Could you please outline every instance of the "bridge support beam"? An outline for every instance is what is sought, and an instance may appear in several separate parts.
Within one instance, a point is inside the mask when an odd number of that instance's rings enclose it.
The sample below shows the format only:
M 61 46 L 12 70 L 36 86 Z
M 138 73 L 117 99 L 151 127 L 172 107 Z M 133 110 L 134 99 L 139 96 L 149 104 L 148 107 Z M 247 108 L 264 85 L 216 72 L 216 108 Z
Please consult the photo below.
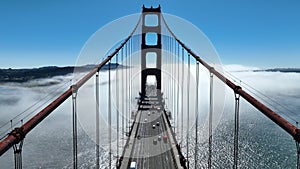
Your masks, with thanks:
M 209 137 L 208 148 L 208 168 L 211 169 L 211 165 L 212 151 L 212 124 L 213 108 L 213 73 L 210 72 L 210 99 L 209 118 L 209 132 L 208 130 L 209 134 L 208 132 Z
M 238 142 L 239 126 L 239 111 L 240 99 L 240 95 L 235 92 L 234 94 L 235 96 L 235 122 L 234 139 L 234 164 L 233 169 L 237 169 L 238 167 Z M 238 85 L 236 90 L 241 89 Z
M 73 127 L 72 125 L 73 129 L 73 168 L 76 169 L 77 169 L 78 164 L 77 161 L 78 161 L 77 154 L 77 101 L 76 103 L 77 99 L 77 92 L 78 90 L 76 85 L 73 85 L 72 88 L 72 115 L 73 119 L 72 117 Z
M 24 131 L 23 133 L 23 128 L 21 127 L 17 127 L 19 128 L 15 128 L 11 133 L 8 134 L 13 136 L 19 140 L 20 140 L 19 142 L 13 145 L 14 154 L 15 168 L 16 169 L 22 169 L 22 151 L 23 143 L 25 136 Z
M 189 169 L 189 124 L 190 126 L 189 122 L 190 108 L 190 100 L 189 102 L 190 98 L 190 54 L 188 54 L 188 72 L 187 87 L 187 124 L 186 133 L 187 131 L 186 136 L 186 143 L 187 151 L 186 155 L 187 163 L 187 168 Z
M 100 168 L 100 162 L 99 153 L 100 155 L 99 148 L 100 144 L 99 137 L 99 133 L 100 129 L 99 124 L 99 113 L 100 115 L 99 106 L 99 70 L 96 74 L 96 78 L 95 82 L 96 88 L 95 86 L 96 90 L 95 88 L 96 96 L 96 167 L 97 169 Z
M 179 68 L 180 64 L 180 58 L 179 54 L 180 55 L 179 45 L 178 43 L 177 50 L 177 55 L 176 53 L 177 59 L 177 82 L 178 80 L 177 89 L 177 110 L 176 108 L 177 112 L 176 110 L 177 115 L 176 124 L 176 132 L 174 129 L 174 133 L 176 133 L 176 138 L 178 141 L 179 137 L 178 138 L 179 131 L 178 133 L 179 129 L 179 94 L 180 88 L 179 81 L 180 75 L 179 77 L 180 73 L 179 75 L 180 71 L 179 73 L 180 69 L 179 70 L 180 66 Z
M 116 107 L 117 107 L 116 111 L 117 115 L 116 114 L 117 118 L 117 153 L 116 168 L 120 167 L 119 166 L 119 88 L 118 81 L 119 83 L 118 72 L 119 74 L 118 69 L 118 67 L 116 69 Z M 118 54 L 116 54 L 116 64 L 118 65 Z
M 194 159 L 195 165 L 194 163 L 194 168 L 197 169 L 198 159 L 197 157 L 198 153 L 198 122 L 199 124 L 198 120 L 198 116 L 199 112 L 198 111 L 199 95 L 199 63 L 197 60 L 196 65 L 196 96 L 195 113 L 196 117 L 194 118 L 196 118 L 195 131 L 195 145 L 194 149 L 195 148 Z
M 108 135 L 109 143 L 109 169 L 113 168 L 112 167 L 112 149 L 111 145 L 112 137 L 111 133 L 112 131 L 111 126 L 112 128 L 111 123 L 111 60 L 109 60 L 109 65 L 108 69 L 109 67 L 108 74 L 109 74 L 108 77 L 109 78 L 108 81 L 109 85 L 108 83 L 108 98 L 109 96 L 108 101 L 108 118 L 109 128 L 108 126 L 109 132 L 108 130 L 109 137 Z
M 22 169 L 22 152 L 23 140 L 18 144 L 16 144 L 13 146 L 14 152 L 15 168 L 16 169 Z
M 125 93 L 125 98 L 124 102 L 125 106 L 125 114 L 126 112 L 125 119 L 125 127 L 126 127 L 125 129 L 126 135 L 127 137 L 130 130 L 129 127 L 130 126 L 129 123 L 129 119 L 128 121 L 129 117 L 128 106 L 127 102 L 128 96 L 128 66 L 129 68 L 128 61 L 129 57 L 128 52 L 128 44 L 125 44 L 124 48 L 125 50 L 125 67 L 126 65 L 125 74 L 125 87 L 124 85 L 125 89 L 124 91 Z
M 184 120 L 183 115 L 183 100 L 184 100 L 183 96 L 184 92 L 183 93 L 184 85 L 184 50 L 182 47 L 182 65 L 181 69 L 182 67 L 181 79 L 182 77 L 181 82 L 181 144 L 183 140 L 183 118 Z
M 126 123 L 124 121 L 126 120 L 124 119 L 125 117 L 124 118 L 125 114 L 126 116 L 124 107 L 125 97 L 124 93 L 125 89 L 124 80 L 125 82 L 124 78 L 125 74 L 124 76 L 124 68 L 122 68 L 121 72 L 122 80 L 121 78 L 121 83 L 122 89 L 121 87 L 122 93 L 121 91 L 122 96 L 121 96 L 122 112 L 122 143 L 123 147 L 124 145 L 125 136 L 124 136 L 126 131 L 125 128 L 124 124 Z M 126 64 L 124 62 L 124 46 L 121 50 L 121 58 L 122 64 Z

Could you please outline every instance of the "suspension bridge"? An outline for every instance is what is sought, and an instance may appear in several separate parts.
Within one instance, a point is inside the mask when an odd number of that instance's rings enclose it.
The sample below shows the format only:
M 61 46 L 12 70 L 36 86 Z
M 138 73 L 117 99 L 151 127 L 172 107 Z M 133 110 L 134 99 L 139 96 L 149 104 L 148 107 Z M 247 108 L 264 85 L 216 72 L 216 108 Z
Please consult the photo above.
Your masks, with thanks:
M 78 106 L 78 99 L 80 99 L 80 93 L 88 83 L 94 83 L 95 103 L 93 118 L 93 135 L 95 143 L 95 168 L 100 168 L 102 148 L 106 141 L 107 159 L 105 168 L 173 168 L 199 168 L 199 154 L 204 153 L 199 150 L 200 127 L 202 119 L 199 115 L 201 90 L 200 81 L 200 67 L 206 70 L 208 75 L 208 95 L 206 124 L 204 128 L 207 133 L 206 138 L 208 145 L 205 168 L 212 168 L 214 162 L 212 157 L 213 153 L 213 125 L 215 113 L 216 92 L 221 92 L 215 88 L 216 79 L 234 93 L 234 119 L 233 156 L 232 164 L 233 168 L 243 167 L 239 160 L 239 134 L 240 100 L 243 99 L 254 107 L 289 134 L 296 142 L 297 152 L 297 168 L 299 168 L 300 140 L 300 131 L 297 126 L 279 114 L 272 110 L 236 83 L 228 78 L 219 70 L 205 61 L 176 36 L 168 25 L 161 11 L 160 6 L 156 8 L 147 8 L 143 6 L 141 15 L 130 35 L 111 53 L 99 64 L 81 78 L 30 119 L 20 126 L 17 126 L 2 138 L 0 144 L 0 152 L 1 156 L 13 147 L 14 152 L 15 168 L 22 169 L 22 150 L 25 137 L 48 116 L 68 99 L 72 99 L 72 109 L 73 153 L 72 168 L 78 168 L 78 141 L 77 132 L 78 114 L 81 110 Z M 100 89 L 100 72 L 106 66 L 105 73 L 108 81 L 107 88 Z M 147 20 L 149 16 L 154 17 L 156 21 L 154 25 L 148 25 Z M 101 102 L 107 102 L 107 107 L 103 108 Z M 104 118 L 107 127 L 102 127 Z M 195 67 L 195 72 L 191 73 L 191 67 Z M 149 40 L 150 35 L 154 35 L 153 39 Z M 113 106 L 118 107 L 113 112 Z M 104 89 L 107 95 L 102 94 Z M 195 129 L 191 130 L 191 126 Z

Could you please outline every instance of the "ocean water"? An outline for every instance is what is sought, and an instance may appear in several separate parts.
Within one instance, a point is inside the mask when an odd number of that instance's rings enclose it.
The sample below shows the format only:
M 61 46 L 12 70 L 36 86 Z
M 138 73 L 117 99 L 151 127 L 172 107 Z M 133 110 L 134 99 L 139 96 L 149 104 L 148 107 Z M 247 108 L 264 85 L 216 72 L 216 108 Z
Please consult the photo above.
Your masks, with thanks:
M 239 157 L 239 168 L 257 168 L 284 169 L 296 167 L 296 145 L 292 137 L 265 116 L 243 100 L 241 98 L 240 109 Z M 70 98 L 27 135 L 24 141 L 23 150 L 23 168 L 72 168 L 72 104 Z M 266 72 L 238 71 L 230 72 L 244 81 L 242 82 L 252 86 L 280 104 L 285 106 L 292 112 L 285 112 L 286 109 L 281 110 L 279 105 L 273 104 L 271 108 L 278 109 L 282 116 L 288 118 L 299 119 L 300 105 L 300 74 L 292 73 Z M 66 76 L 49 79 L 29 82 L 22 84 L 1 84 L 0 89 L 0 126 L 2 126 L 29 106 L 45 97 L 49 91 L 54 91 L 44 103 L 47 104 L 57 95 L 68 88 L 69 82 L 72 78 L 71 76 Z M 213 136 L 213 155 L 212 162 L 213 168 L 232 168 L 233 162 L 234 111 L 234 96 L 231 90 L 225 89 L 224 100 L 224 107 L 216 110 L 215 114 L 221 117 L 215 121 L 215 126 Z M 195 128 L 193 123 L 189 130 L 190 135 L 189 142 L 190 149 L 189 156 L 191 167 L 194 167 L 194 151 L 196 146 L 199 152 L 196 156 L 199 163 L 197 168 L 207 168 L 208 146 L 207 131 L 205 125 L 206 121 L 207 107 L 199 107 L 199 114 L 205 114 L 199 116 L 200 120 L 204 124 L 199 126 L 199 141 L 198 145 L 194 145 Z M 93 136 L 88 130 L 88 126 L 80 116 L 80 120 L 78 134 L 78 160 L 79 168 L 95 168 L 95 145 Z M 103 131 L 100 139 L 101 145 L 101 168 L 106 168 L 108 159 L 108 147 L 105 143 L 107 134 Z M 0 168 L 6 169 L 14 168 L 14 158 L 12 149 L 0 157 Z M 107 89 L 107 74 L 103 71 L 100 75 L 102 83 L 100 89 L 102 113 L 108 110 L 104 107 L 108 104 L 104 100 L 108 94 L 101 91 Z M 86 115 L 90 111 L 81 112 L 91 105 L 80 99 L 78 104 L 79 116 Z M 25 112 L 23 116 L 15 119 L 13 123 L 17 126 L 21 124 L 20 119 L 25 116 L 24 121 L 29 118 L 42 107 L 37 106 L 36 110 L 32 112 Z M 182 146 L 182 150 L 186 155 L 186 140 L 180 140 L 180 133 L 176 133 Z M 9 123 L 0 129 L 1 137 L 11 128 Z M 124 105 L 114 102 L 112 110 L 113 114 Z M 93 103 L 94 93 L 87 90 L 88 96 L 84 96 Z M 116 142 L 114 139 L 113 146 L 113 158 L 115 161 L 116 153 Z M 92 85 L 94 78 L 91 83 L 85 86 L 94 90 Z M 51 81 L 59 82 L 57 84 L 47 85 Z M 113 120 L 112 127 L 116 129 L 115 120 Z M 134 99 L 131 100 L 133 109 L 135 104 Z M 120 144 L 124 143 L 125 137 L 120 142 Z M 189 105 L 194 108 L 194 102 Z M 136 91 L 132 91 L 133 98 Z M 105 113 L 102 118 L 107 118 Z M 169 105 L 170 111 L 173 105 Z M 113 97 L 117 97 L 115 92 Z M 108 125 L 103 122 L 103 126 Z M 123 148 L 120 145 L 119 150 Z

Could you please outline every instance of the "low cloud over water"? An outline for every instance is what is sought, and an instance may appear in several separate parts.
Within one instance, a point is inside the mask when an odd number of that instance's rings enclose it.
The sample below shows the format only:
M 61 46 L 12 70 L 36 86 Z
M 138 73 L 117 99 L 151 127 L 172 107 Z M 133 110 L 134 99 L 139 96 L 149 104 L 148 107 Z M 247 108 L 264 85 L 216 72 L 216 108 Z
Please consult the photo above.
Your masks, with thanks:
M 240 139 L 240 162 L 241 168 L 295 168 L 296 160 L 296 150 L 293 140 L 290 136 L 271 121 L 246 102 L 242 100 L 241 104 Z M 72 122 L 71 118 L 72 108 L 71 100 L 69 98 L 63 105 L 56 110 L 31 132 L 26 137 L 24 142 L 23 159 L 23 168 L 71 168 L 72 160 Z M 263 94 L 286 107 L 290 112 L 275 104 L 270 104 L 273 110 L 277 110 L 284 118 L 293 118 L 288 121 L 300 120 L 299 111 L 300 113 L 300 73 L 290 73 L 255 71 L 260 69 L 238 65 L 230 65 L 225 67 L 225 73 L 227 77 L 233 77 L 236 83 L 241 85 L 244 89 L 256 95 L 267 104 L 269 103 L 268 98 L 263 98 Z M 8 122 L 13 118 L 41 99 L 45 101 L 38 104 L 20 117 L 14 120 L 14 125 L 19 126 L 21 117 L 28 119 L 44 107 L 39 106 L 47 104 L 71 85 L 72 75 L 65 76 L 56 76 L 52 78 L 39 80 L 34 80 L 23 83 L 3 83 L 0 87 L 0 127 Z M 225 87 L 224 102 L 220 118 L 215 126 L 214 136 L 213 165 L 217 168 L 231 168 L 233 159 L 232 153 L 233 143 L 233 118 L 234 96 L 232 91 Z M 90 167 L 94 165 L 94 142 L 86 132 L 80 123 L 79 136 L 79 164 L 80 168 Z M 206 132 L 201 130 L 205 129 L 207 109 L 208 108 L 199 107 L 204 118 L 202 120 L 203 124 L 199 130 L 202 137 L 198 146 L 201 153 L 198 157 L 204 163 L 200 165 L 206 167 L 207 149 L 207 143 Z M 13 153 L 11 149 L 9 152 L 0 157 L 0 166 L 6 168 L 13 168 Z M 101 85 L 100 89 L 107 89 L 107 76 L 106 72 L 101 72 L 100 77 Z M 86 87 L 92 89 L 90 93 L 81 96 L 89 97 L 90 101 L 94 101 L 94 97 L 93 88 L 94 78 L 92 78 L 90 83 Z M 107 147 L 102 147 L 102 167 L 107 159 Z M 7 133 L 10 129 L 10 123 L 0 129 L 0 134 Z M 204 99 L 207 95 L 209 91 L 204 91 L 202 97 L 201 104 L 207 104 L 208 99 Z M 199 79 L 204 80 L 201 87 L 208 90 L 208 79 Z M 105 102 L 101 102 L 102 111 L 107 110 Z M 101 98 L 105 98 L 106 92 L 100 92 Z M 194 134 L 195 130 L 192 125 L 190 132 Z M 191 145 L 193 148 L 193 136 L 191 133 Z M 204 77 L 208 72 L 203 72 Z M 117 111 L 115 106 L 112 111 Z M 196 97 L 192 93 L 191 98 Z M 190 68 L 194 72 L 195 68 Z M 260 92 L 253 90 L 252 87 Z M 117 83 L 114 80 L 112 84 Z M 78 106 L 84 106 L 79 103 Z M 43 99 L 48 95 L 47 99 Z M 115 77 L 113 72 L 112 77 Z M 194 104 L 190 107 L 195 107 Z

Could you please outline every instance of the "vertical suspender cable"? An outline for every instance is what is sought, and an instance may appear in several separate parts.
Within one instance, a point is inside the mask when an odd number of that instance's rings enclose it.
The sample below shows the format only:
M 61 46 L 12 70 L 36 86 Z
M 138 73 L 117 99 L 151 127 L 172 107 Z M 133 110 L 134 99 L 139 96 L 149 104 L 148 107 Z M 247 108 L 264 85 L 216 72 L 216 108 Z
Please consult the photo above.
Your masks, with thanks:
M 162 47 L 161 51 L 162 55 L 161 59 L 162 65 L 161 69 L 162 71 L 162 78 L 163 80 L 164 74 L 164 65 L 165 63 L 163 55 L 164 57 L 164 50 L 165 52 L 164 45 L 164 36 L 162 36 L 162 41 L 161 39 L 162 43 L 161 41 Z M 165 82 L 162 80 L 162 86 L 161 91 L 165 91 Z M 162 97 L 163 100 L 165 96 L 162 95 L 163 99 Z M 164 92 L 161 93 L 164 94 Z
M 167 43 L 167 36 L 164 41 L 165 45 L 164 44 L 165 48 L 165 56 L 164 54 L 165 62 L 165 69 L 164 67 L 166 74 L 165 73 L 166 77 L 167 78 L 168 78 L 167 75 L 168 77 L 167 71 L 168 73 L 168 59 L 167 55 L 168 55 L 167 51 L 168 53 L 167 48 L 168 50 Z M 165 99 L 167 105 L 168 100 L 167 100 L 168 98 L 168 82 L 167 80 L 163 82 L 165 82 L 165 90 L 164 90 L 166 101 Z
M 171 50 L 171 38 L 169 35 L 168 42 L 168 63 L 169 67 L 168 65 L 169 71 L 168 69 L 169 77 L 170 79 L 168 80 L 169 88 L 168 86 L 169 90 L 169 100 L 168 98 L 169 104 L 168 104 L 169 106 L 169 111 L 171 111 L 172 107 L 172 100 L 171 102 L 172 96 L 171 81 L 172 80 L 171 77 L 172 72 L 170 71 L 172 71 L 171 66 L 171 54 L 170 56 Z
M 133 67 L 133 59 L 132 61 L 133 53 L 133 48 L 132 41 L 133 41 L 131 38 L 130 45 L 130 54 L 131 62 L 130 73 L 131 71 L 130 79 L 131 77 L 130 84 L 131 88 L 130 93 L 130 100 L 131 98 L 130 102 L 131 110 L 133 108 L 132 106 L 133 102 L 132 104 L 133 88 L 132 90 L 133 82 L 133 71 L 132 73 L 133 69 L 132 71 Z
M 118 74 L 118 70 L 119 66 L 118 61 L 118 52 L 116 55 L 116 107 L 117 107 L 116 111 L 117 115 L 116 114 L 117 118 L 117 169 L 119 165 L 119 88 L 118 81 L 119 83 Z
M 181 83 L 182 81 L 181 89 L 182 87 L 181 92 L 181 143 L 183 140 L 183 98 L 184 100 L 183 96 L 184 82 L 184 48 L 182 48 L 182 79 Z
M 300 149 L 299 142 L 297 141 L 295 141 L 296 145 L 297 157 L 297 161 L 296 168 L 299 169 L 300 169 Z M 297 124 L 298 126 L 298 121 Z
M 234 139 L 234 167 L 232 168 L 237 169 L 238 167 L 238 142 L 239 126 L 239 105 L 240 95 L 235 93 L 235 122 Z
M 171 114 L 172 108 L 172 93 L 173 95 L 172 90 L 172 76 L 171 78 L 172 74 L 171 55 L 171 43 L 172 45 L 171 37 L 169 37 L 169 78 L 170 76 L 169 83 L 169 90 L 170 94 L 169 101 L 169 109 Z
M 167 40 L 167 73 L 170 74 L 170 65 L 169 67 L 170 63 L 169 56 L 170 50 L 169 52 L 170 48 L 170 39 L 169 41 L 170 37 L 168 35 Z M 170 106 L 170 96 L 171 98 L 170 93 L 170 81 L 168 78 L 167 84 L 168 82 L 167 86 L 168 100 L 168 106 Z M 169 79 L 169 74 L 168 77 Z M 169 108 L 170 110 L 170 107 Z
M 76 169 L 77 169 L 77 105 L 76 101 L 77 95 L 77 86 L 73 85 L 72 88 L 73 92 L 72 90 L 72 108 L 73 112 L 72 116 L 73 118 L 72 117 L 73 127 L 73 168 Z
M 127 57 L 126 55 L 127 59 L 127 79 L 126 77 L 127 81 L 127 99 L 128 99 L 127 104 L 128 116 L 129 124 L 128 128 L 130 132 L 131 123 L 130 125 L 131 120 L 130 122 L 131 115 L 130 108 L 130 59 L 129 55 L 130 49 L 129 42 L 127 45 Z
M 126 66 L 125 73 L 125 98 L 124 102 L 125 106 L 125 110 L 126 116 L 125 120 L 126 126 L 125 124 L 126 128 L 125 129 L 127 137 L 129 127 L 128 122 L 128 106 L 127 102 L 128 96 L 128 55 L 127 57 L 128 51 L 128 45 L 126 42 L 125 47 L 125 62 Z
M 164 50 L 163 50 L 164 52 L 163 54 L 164 58 L 163 56 L 164 66 L 164 72 L 167 72 L 167 55 L 166 51 L 167 52 L 166 42 L 166 38 L 167 37 L 163 36 L 164 40 L 163 41 L 164 46 L 163 44 Z M 167 103 L 167 98 L 168 100 L 167 95 L 167 81 L 165 80 L 161 81 L 163 82 L 164 89 L 162 90 L 164 90 L 165 104 Z M 164 74 L 164 80 L 167 76 L 167 73 Z
M 112 141 L 111 136 L 112 129 L 110 128 L 112 127 L 111 122 L 111 69 L 110 71 L 111 67 L 111 60 L 109 60 L 108 71 L 108 117 L 109 127 L 108 125 L 109 132 L 108 130 L 109 138 L 109 169 L 111 169 L 112 165 L 111 162 L 112 164 L 112 156 L 111 141 Z
M 131 117 L 132 113 L 131 115 L 132 112 L 131 100 L 132 96 L 132 58 L 131 54 L 132 50 L 131 51 L 132 47 L 132 43 L 130 42 L 132 42 L 130 38 L 129 45 L 129 54 L 128 56 L 130 60 L 129 61 L 129 70 L 130 68 L 129 73 L 129 101 L 128 103 L 129 107 L 129 111 Z
M 209 169 L 211 168 L 211 164 L 212 150 L 212 124 L 213 108 L 213 73 L 210 72 L 210 97 L 209 95 L 210 99 L 210 102 L 209 107 L 210 105 L 209 112 L 209 134 L 208 132 L 209 137 L 208 150 L 209 148 L 208 153 L 208 167 Z
M 177 59 L 176 55 L 177 49 L 177 43 L 175 39 L 174 40 L 174 46 L 173 61 L 173 67 L 174 67 L 173 69 L 175 70 L 174 75 L 173 81 L 174 85 L 174 94 L 175 92 L 174 99 L 174 110 L 175 110 L 174 114 L 177 116 L 177 97 L 178 93 L 176 91 L 177 77 L 179 72 L 178 71 L 176 68 L 177 68 Z M 175 119 L 174 118 L 174 123 L 176 123 Z M 177 120 L 178 117 L 176 117 Z
M 170 95 L 169 99 L 170 98 L 169 100 L 170 104 L 169 104 L 170 106 L 169 107 L 170 111 L 174 111 L 171 109 L 173 109 L 172 98 L 173 98 L 172 94 L 173 96 L 172 87 L 172 78 L 171 76 L 173 75 L 172 62 L 171 58 L 172 44 L 172 40 L 170 36 L 169 38 L 169 70 L 170 68 L 169 72 L 170 74 L 169 78 L 170 76 L 169 82 L 170 86 L 169 87 L 170 91 Z
M 172 76 L 173 90 L 173 99 L 172 97 L 173 101 L 173 113 L 175 117 L 176 115 L 176 103 L 175 105 L 176 98 L 175 83 L 176 72 L 175 63 L 175 57 L 176 47 L 175 42 L 176 42 L 174 38 L 173 39 L 173 47 L 172 58 L 172 62 L 173 72 Z
M 169 46 L 168 44 L 169 49 L 168 53 L 169 69 L 169 111 L 173 110 L 172 109 L 172 100 L 171 102 L 172 96 L 172 94 L 171 83 L 172 85 L 171 80 L 172 71 L 171 62 L 171 53 L 170 55 L 171 51 L 171 38 L 169 35 Z
M 11 130 L 13 130 L 13 120 L 10 120 L 10 122 L 11 126 L 10 124 Z
M 14 155 L 15 165 L 15 169 L 22 169 L 22 152 L 23 140 L 21 140 L 19 144 L 15 144 L 13 145 Z
M 124 130 L 124 115 L 125 117 L 124 111 L 125 113 L 124 106 L 124 66 L 123 68 L 124 64 L 124 48 L 121 49 L 121 54 L 122 68 L 121 73 L 122 79 L 121 86 L 122 86 L 121 90 L 122 90 L 121 92 L 122 96 L 121 100 L 122 108 L 122 144 L 124 147 L 124 138 L 125 140 L 124 135 L 125 131 Z
M 173 64 L 174 64 L 173 62 L 173 58 L 172 54 L 173 50 L 173 38 L 171 38 L 171 42 L 170 47 L 171 45 L 170 50 L 170 54 L 171 70 L 171 77 L 170 75 L 171 79 L 170 78 L 171 86 L 171 93 L 172 93 L 171 97 L 172 113 L 173 115 L 174 111 L 174 106 L 175 106 L 173 101 L 174 99 L 174 85 L 173 87 L 174 83 L 173 77 L 174 73 Z
M 188 72 L 187 88 L 187 124 L 186 133 L 187 131 L 186 136 L 186 141 L 187 153 L 186 158 L 187 156 L 187 168 L 189 169 L 189 124 L 190 126 L 189 122 L 189 118 L 190 110 L 189 111 L 190 106 L 189 103 L 190 103 L 189 101 L 190 97 L 189 99 L 190 93 L 190 55 L 188 52 L 188 69 L 187 74 Z
M 164 47 L 164 36 L 162 36 L 161 42 L 162 46 L 161 51 L 162 55 L 161 59 L 162 65 L 161 69 L 162 71 L 162 76 L 161 74 L 162 78 L 163 79 L 164 75 L 164 66 L 165 62 L 164 61 L 164 56 L 163 58 L 164 54 L 164 50 L 165 52 Z M 164 94 L 164 92 L 162 92 L 163 91 L 165 91 L 165 84 L 163 80 L 162 81 L 161 93 Z M 165 102 L 164 98 L 164 95 L 162 95 L 162 98 Z
M 177 117 L 176 116 L 176 103 L 175 105 L 176 99 L 175 83 L 176 81 L 176 70 L 175 66 L 176 62 L 175 61 L 176 57 L 175 59 L 176 53 L 176 47 L 174 37 L 173 39 L 172 55 L 172 66 L 173 70 L 172 77 L 173 88 L 172 86 L 173 94 L 173 99 L 172 97 L 173 105 L 173 116 L 174 114 L 173 123 L 174 123 L 173 127 L 175 128 L 175 122 Z
M 179 46 L 180 48 L 179 43 L 177 43 L 177 56 L 176 54 L 177 58 L 177 71 L 178 69 L 177 78 L 177 123 L 176 121 L 177 125 L 176 123 L 177 129 L 178 130 L 177 132 L 178 134 L 179 129 L 178 131 L 179 127 L 178 129 L 179 125 L 179 92 L 180 88 L 178 87 L 180 87 L 179 82 L 179 77 L 180 79 L 179 72 L 180 74 L 179 70 L 180 66 L 179 68 L 180 62 L 180 57 L 179 55 L 180 51 Z M 178 140 L 178 137 L 176 133 L 177 138 Z
M 174 75 L 173 79 L 174 87 L 173 85 L 174 95 L 174 101 L 173 99 L 174 103 L 173 102 L 174 106 L 174 118 L 175 116 L 173 123 L 174 121 L 174 133 L 176 133 L 175 129 L 176 127 L 176 122 L 178 117 L 177 116 L 177 104 L 176 106 L 177 100 L 177 96 L 178 94 L 175 89 L 176 89 L 177 76 L 178 72 L 177 71 L 179 70 L 176 70 L 177 64 L 177 59 L 176 55 L 177 47 L 176 42 L 174 39 L 174 44 L 173 59 L 173 65 L 174 73 L 173 77 Z
M 196 117 L 194 118 L 196 118 L 195 131 L 195 145 L 194 162 L 195 160 L 194 168 L 197 169 L 198 159 L 197 157 L 198 153 L 198 119 L 199 113 L 198 109 L 199 99 L 199 63 L 200 62 L 196 61 L 196 96 L 195 113 Z
M 166 61 L 166 69 L 165 67 L 166 71 L 166 80 L 168 77 L 168 68 L 169 70 L 168 66 L 169 62 L 168 64 L 168 37 L 166 37 L 165 43 L 166 43 L 165 47 L 166 45 L 166 57 L 165 55 Z M 166 102 L 166 106 L 170 106 L 168 105 L 169 99 L 169 87 L 168 89 L 169 84 L 169 80 L 164 81 L 166 82 L 166 91 L 165 89 L 166 94 L 166 98 L 167 98 Z
M 131 116 L 130 111 L 130 94 L 129 96 L 130 90 L 130 84 L 129 86 L 130 82 L 129 76 L 130 70 L 129 72 L 130 64 L 129 50 L 130 48 L 129 43 L 127 43 L 127 56 L 126 54 L 127 60 L 126 58 L 127 62 L 127 67 L 126 71 L 127 73 L 126 77 L 127 85 L 127 98 L 128 100 L 126 104 L 127 105 L 128 117 L 128 121 L 129 119 L 128 124 L 129 122 L 128 129 L 128 133 L 130 130 L 130 125 L 131 127 L 130 120 Z
M 166 61 L 166 80 L 168 77 L 168 63 L 169 65 L 168 60 L 168 38 L 167 36 L 165 41 L 166 45 L 166 57 L 165 55 Z M 169 91 L 168 93 L 169 88 L 168 90 L 169 81 L 167 79 L 166 84 L 166 92 L 165 90 L 166 94 L 167 102 L 168 104 L 169 98 Z
M 166 59 L 166 74 L 168 77 L 168 73 L 167 75 L 168 71 L 168 63 L 169 65 L 168 60 L 168 37 L 166 37 L 166 57 L 165 55 Z M 166 84 L 166 92 L 167 104 L 169 100 L 169 98 L 168 85 L 169 81 L 167 79 Z M 166 78 L 168 78 L 167 76 Z M 167 105 L 168 107 L 168 104 Z
M 300 147 L 299 142 L 295 140 L 296 146 L 297 159 L 296 164 L 296 168 L 299 169 L 300 169 Z M 298 122 L 296 122 L 296 126 L 298 129 Z
M 100 107 L 99 102 L 99 70 L 96 74 L 96 78 L 95 82 L 96 86 L 96 92 L 95 90 L 96 94 L 96 167 L 97 169 L 100 168 L 100 164 L 99 151 L 99 133 L 100 129 L 99 124 L 99 105 Z

